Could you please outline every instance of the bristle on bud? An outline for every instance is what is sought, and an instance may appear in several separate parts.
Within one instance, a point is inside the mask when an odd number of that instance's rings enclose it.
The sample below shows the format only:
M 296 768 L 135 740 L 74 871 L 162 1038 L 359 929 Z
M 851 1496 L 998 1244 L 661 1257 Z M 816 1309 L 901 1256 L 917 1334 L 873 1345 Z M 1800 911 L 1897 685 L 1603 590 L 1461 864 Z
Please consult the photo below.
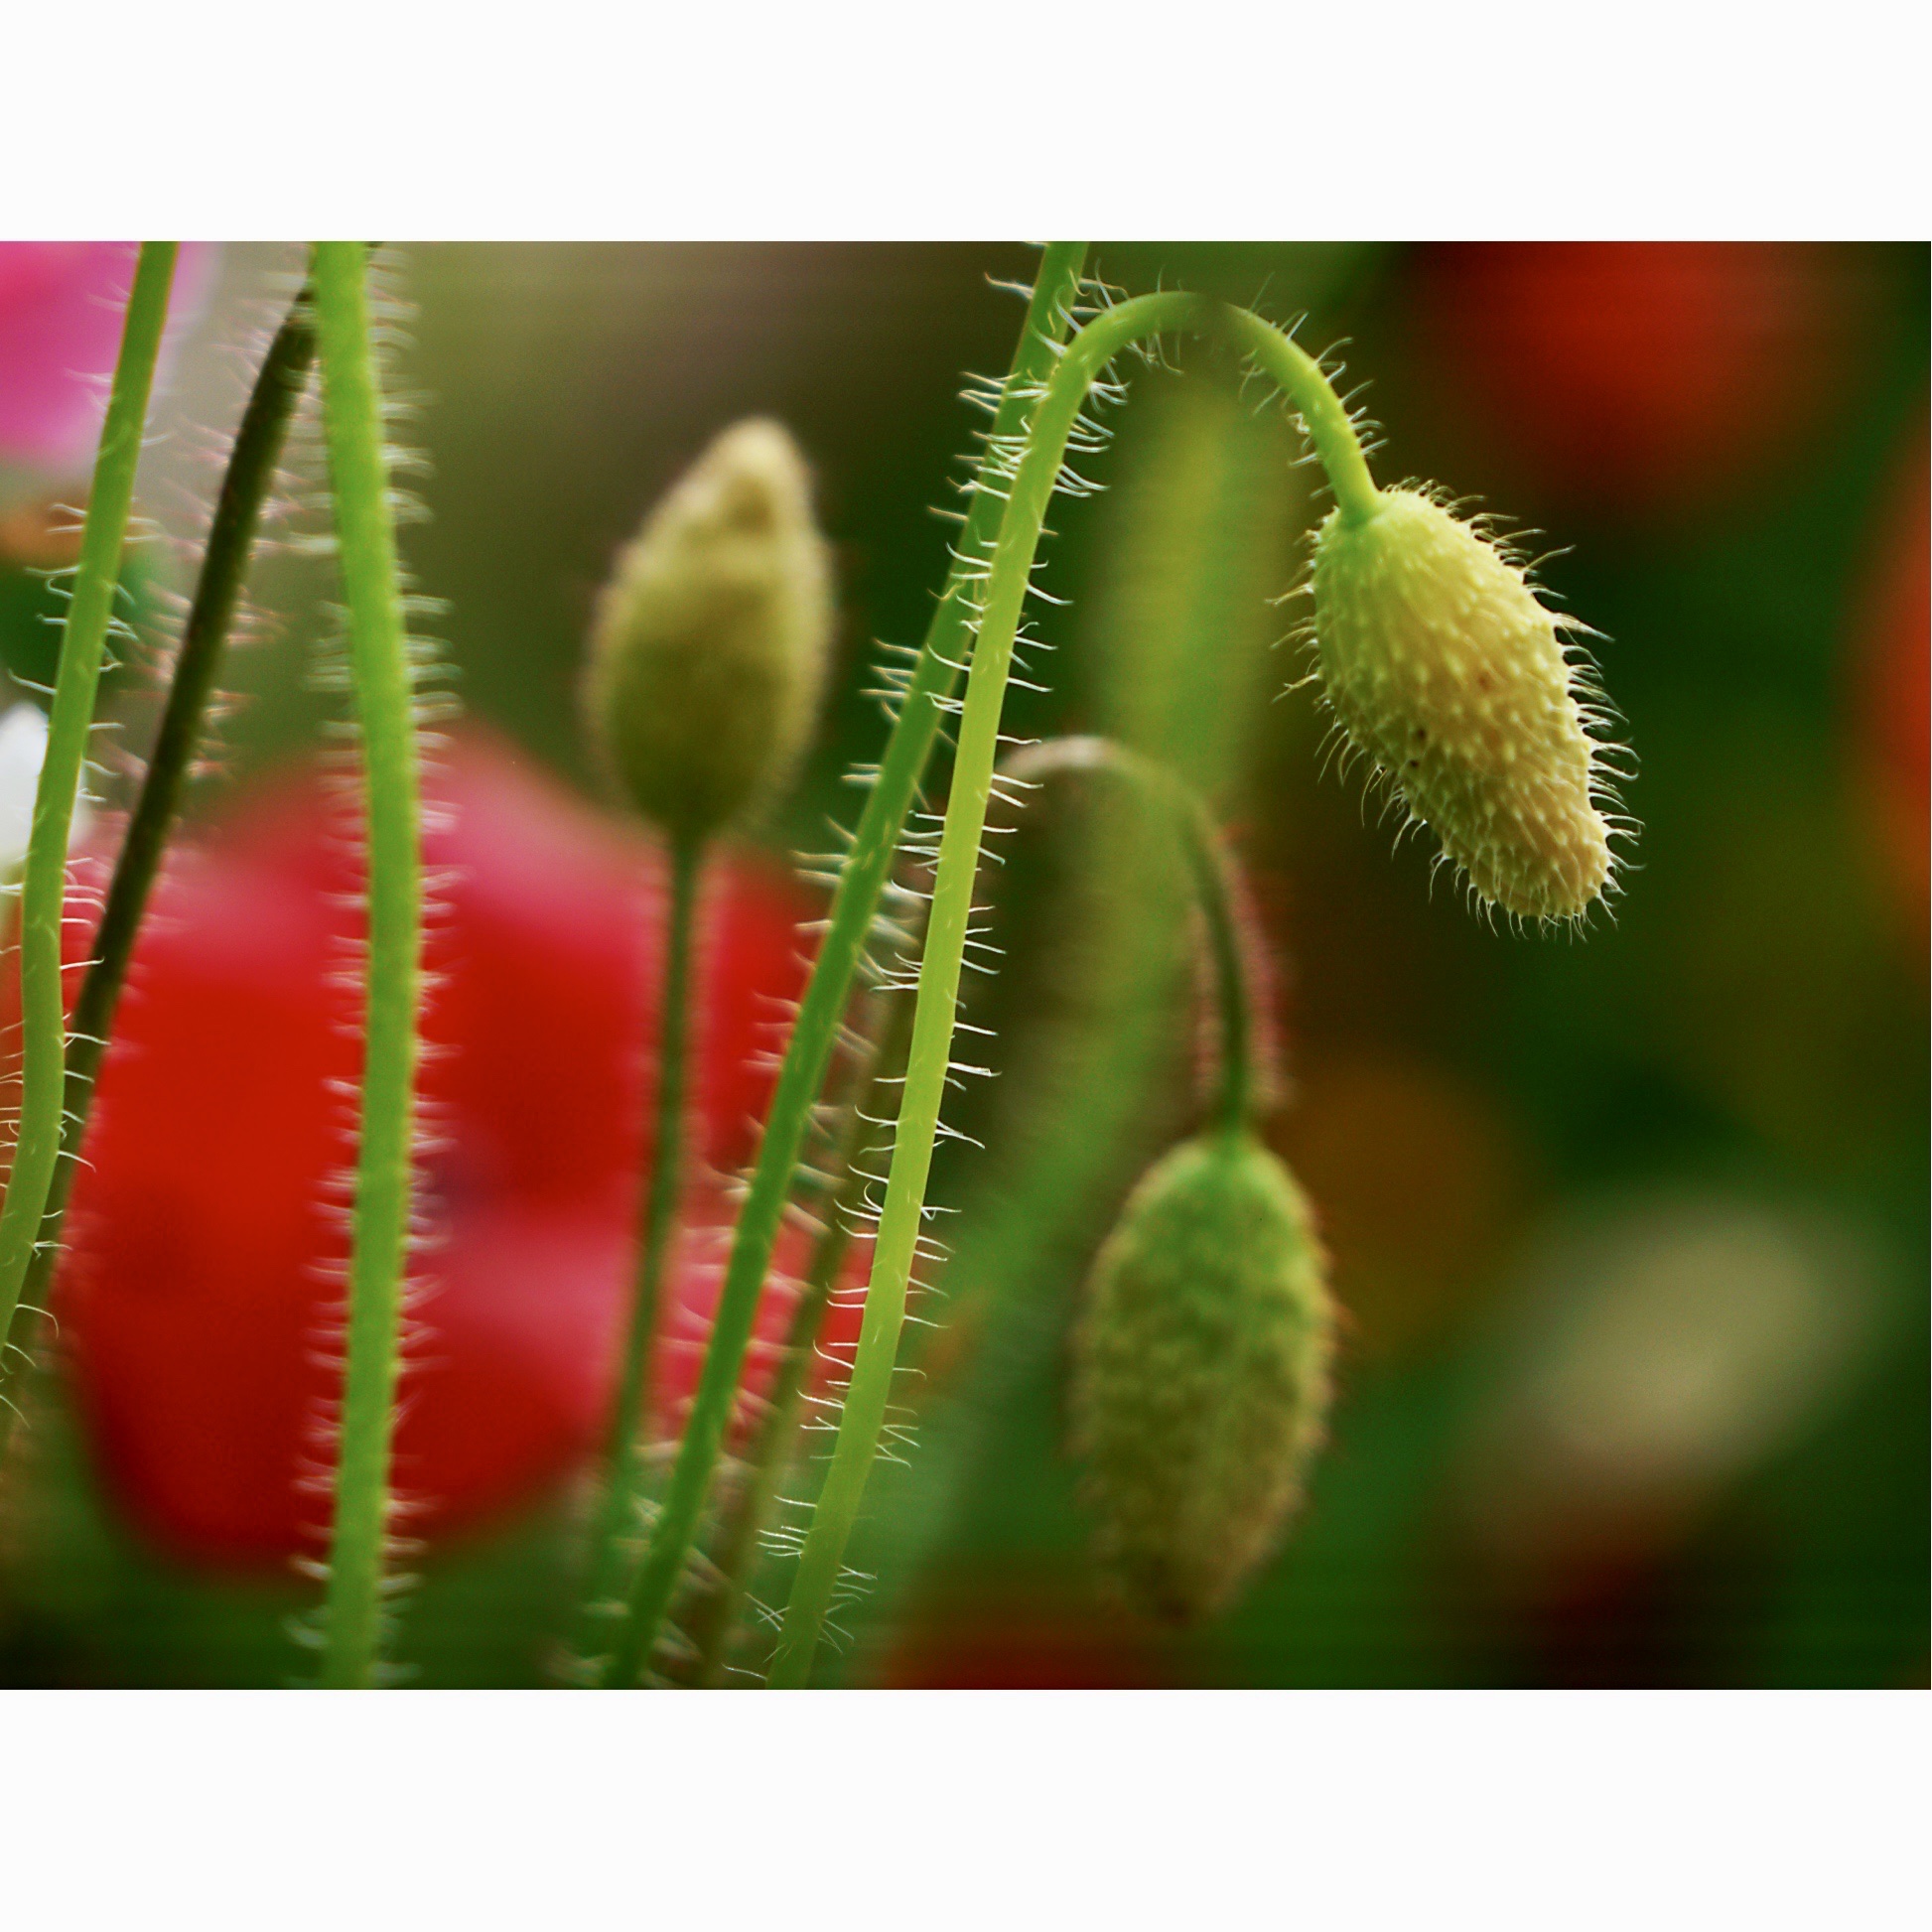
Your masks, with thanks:
M 1599 799 L 1605 795 L 1603 745 L 1588 734 L 1581 675 L 1558 635 L 1567 621 L 1541 604 L 1519 567 L 1494 542 L 1422 492 L 1385 490 L 1376 513 L 1358 522 L 1332 511 L 1316 535 L 1312 579 L 1317 669 L 1331 707 L 1352 744 L 1375 761 L 1415 818 L 1431 826 L 1480 898 L 1522 918 L 1577 919 L 1612 885 L 1615 864 Z

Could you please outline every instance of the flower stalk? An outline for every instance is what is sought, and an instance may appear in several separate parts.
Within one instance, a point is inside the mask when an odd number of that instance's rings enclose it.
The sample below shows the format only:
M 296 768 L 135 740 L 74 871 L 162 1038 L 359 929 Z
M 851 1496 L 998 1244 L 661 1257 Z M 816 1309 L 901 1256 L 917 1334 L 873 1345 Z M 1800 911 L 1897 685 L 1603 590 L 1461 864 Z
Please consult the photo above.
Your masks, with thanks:
M 63 635 L 46 752 L 38 784 L 21 897 L 20 963 L 23 1022 L 21 1113 L 13 1164 L 0 1220 L 0 1353 L 4 1348 L 41 1232 L 62 1150 L 68 1048 L 60 936 L 66 909 L 68 848 L 115 595 L 154 375 L 166 323 L 178 243 L 144 242 L 137 259 Z
M 306 283 L 268 348 L 242 417 L 218 494 L 154 748 L 116 860 L 72 1017 L 66 1066 L 61 1149 L 25 1290 L 28 1300 L 38 1302 L 58 1263 L 62 1227 L 99 1072 L 138 933 L 203 740 L 204 722 L 220 670 L 266 501 L 316 353 L 311 287 Z
M 1345 520 L 1365 521 L 1375 516 L 1380 499 L 1348 415 L 1313 359 L 1260 318 L 1199 295 L 1178 293 L 1135 298 L 1093 320 L 1066 345 L 1033 419 L 995 547 L 968 682 L 919 983 L 912 1042 L 858 1351 L 833 1455 L 804 1545 L 770 1673 L 774 1688 L 805 1685 L 884 1427 L 950 1057 L 963 956 L 1015 638 L 1048 502 L 1056 485 L 1069 435 L 1092 385 L 1119 352 L 1163 332 L 1224 332 L 1281 387 L 1306 423 Z
M 415 725 L 366 284 L 366 250 L 356 241 L 316 245 L 313 273 L 326 434 L 353 686 L 361 736 L 368 850 L 366 1011 L 349 1268 L 346 1352 L 320 1679 L 324 1688 L 368 1688 L 375 1684 L 383 1635 L 382 1595 L 390 1499 L 390 1463 L 412 1191 L 413 1085 L 417 1061 L 422 914 L 421 817 Z
M 625 1559 L 639 1502 L 641 1464 L 639 1438 L 651 1405 L 655 1343 L 661 1317 L 665 1272 L 677 1229 L 684 1176 L 685 1101 L 689 1055 L 692 958 L 702 848 L 682 841 L 670 851 L 670 902 L 662 996 L 652 1167 L 642 1202 L 633 1295 L 621 1359 L 620 1382 L 605 1446 L 603 1486 L 594 1522 L 579 1617 L 579 1651 L 586 1659 L 602 1655 L 611 1619 L 621 1619 Z
M 1257 1022 L 1232 883 L 1218 830 L 1202 797 L 1171 768 L 1127 746 L 1099 737 L 1078 736 L 1047 740 L 1023 749 L 1004 761 L 1000 771 L 1005 780 L 1032 785 L 1064 771 L 1101 771 L 1119 777 L 1156 803 L 1168 818 L 1180 850 L 1205 933 L 1214 982 L 1214 1008 L 1220 1038 L 1220 1054 L 1213 1116 L 1219 1125 L 1234 1131 L 1246 1126 L 1256 1107 L 1260 1077 Z
M 644 1559 L 634 1580 L 625 1633 L 602 1680 L 609 1687 L 637 1683 L 686 1568 L 722 1450 L 759 1303 L 818 1095 L 830 1062 L 855 975 L 973 632 L 982 582 L 1000 520 L 1003 498 L 984 473 L 971 499 L 949 576 L 902 696 L 900 710 L 840 877 L 825 934 L 786 1050 L 747 1197 L 740 1213 L 700 1382 Z M 1069 328 L 1085 255 L 1084 243 L 1055 243 L 1043 255 L 1013 367 L 1003 388 L 988 447 L 995 453 L 1017 441 Z
M 664 1277 L 675 1238 L 684 1181 L 685 1094 L 695 911 L 705 854 L 719 835 L 760 808 L 786 784 L 810 739 L 824 680 L 833 619 L 831 552 L 812 514 L 810 471 L 790 434 L 774 420 L 752 418 L 722 433 L 657 505 L 621 557 L 602 597 L 583 689 L 585 721 L 616 792 L 667 839 L 672 898 L 662 997 L 652 1163 L 641 1209 L 636 1273 L 577 1626 L 582 1674 L 596 1675 L 613 1632 L 621 1632 L 641 1469 L 638 1436 L 649 1420 Z
M 881 993 L 886 1012 L 847 1103 L 832 1172 L 842 1176 L 829 1203 L 791 1319 L 771 1391 L 740 1482 L 709 1552 L 715 1586 L 689 1617 L 686 1632 L 698 1654 L 697 1682 L 712 1688 L 724 1683 L 730 1646 L 746 1610 L 760 1537 L 771 1520 L 780 1483 L 790 1465 L 803 1417 L 806 1381 L 824 1318 L 841 1276 L 855 1231 L 866 1212 L 868 1187 L 874 1179 L 865 1165 L 870 1139 L 878 1130 L 890 1094 L 901 1074 L 910 1036 L 912 1003 L 901 990 Z

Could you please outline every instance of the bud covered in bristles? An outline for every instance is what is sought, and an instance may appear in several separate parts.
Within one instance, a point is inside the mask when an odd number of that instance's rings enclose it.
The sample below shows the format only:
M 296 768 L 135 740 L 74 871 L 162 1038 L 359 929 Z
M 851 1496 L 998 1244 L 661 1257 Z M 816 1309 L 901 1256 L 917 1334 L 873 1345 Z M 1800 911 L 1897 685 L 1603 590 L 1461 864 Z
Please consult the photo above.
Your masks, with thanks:
M 1421 492 L 1385 490 L 1373 515 L 1352 520 L 1337 508 L 1316 533 L 1313 564 L 1314 636 L 1319 678 L 1349 744 L 1371 759 L 1414 820 L 1431 826 L 1479 898 L 1519 917 L 1554 920 L 1578 918 L 1612 885 L 1611 822 L 1603 813 L 1608 746 L 1590 734 L 1605 722 L 1586 673 L 1558 633 L 1583 628 L 1540 603 L 1520 567 L 1495 542 Z
M 1141 1606 L 1173 1622 L 1191 1622 L 1224 1606 L 1274 1545 L 1301 1497 L 1307 1464 L 1323 1432 L 1334 1321 L 1322 1254 L 1304 1195 L 1285 1166 L 1249 1134 L 1216 1131 L 1173 1150 L 1140 1181 L 1097 1259 L 1075 1335 L 1071 1397 L 1072 1449 L 1085 1463 L 1083 1497 L 1098 1519 L 1098 1553 Z
M 676 843 L 695 844 L 743 818 L 785 786 L 812 733 L 824 678 L 834 610 L 829 552 L 813 518 L 808 469 L 788 432 L 773 420 L 750 419 L 724 431 L 652 511 L 601 597 L 584 694 L 593 743 L 623 796 Z

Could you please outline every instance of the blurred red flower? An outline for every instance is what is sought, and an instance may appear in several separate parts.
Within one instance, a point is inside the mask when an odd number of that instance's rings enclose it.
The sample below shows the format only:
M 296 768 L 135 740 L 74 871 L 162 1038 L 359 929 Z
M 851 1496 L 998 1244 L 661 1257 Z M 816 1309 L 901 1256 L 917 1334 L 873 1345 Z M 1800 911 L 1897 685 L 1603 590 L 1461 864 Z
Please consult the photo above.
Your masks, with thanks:
M 328 1512 L 317 1424 L 340 1392 L 339 1326 L 359 995 L 345 970 L 360 927 L 361 859 L 350 812 L 314 767 L 263 786 L 209 836 L 177 844 L 144 926 L 86 1144 L 55 1305 L 79 1403 L 105 1483 L 136 1524 L 171 1552 L 223 1565 L 262 1565 L 320 1551 Z M 661 872 L 650 848 L 570 799 L 497 742 L 465 735 L 427 772 L 426 857 L 435 885 L 421 1096 L 434 1145 L 423 1161 L 438 1243 L 413 1270 L 424 1282 L 396 1441 L 395 1475 L 412 1533 L 432 1536 L 483 1521 L 554 1483 L 599 1443 L 614 1383 L 614 1353 L 630 1276 L 662 926 Z M 799 921 L 813 909 L 788 874 L 747 856 L 722 867 L 703 917 L 692 1140 L 705 1173 L 693 1180 L 661 1357 L 662 1409 L 691 1395 L 731 1212 L 718 1178 L 751 1156 L 787 1002 L 802 989 Z M 774 1285 L 759 1319 L 765 1340 L 781 1334 L 789 1297 Z M 747 1388 L 768 1381 L 771 1351 L 754 1351 Z M 98 857 L 80 862 L 79 893 L 105 876 Z M 779 1268 L 802 1265 L 801 1237 L 792 1237 Z
M 1427 248 L 1418 264 L 1417 321 L 1423 341 L 1437 345 L 1447 385 L 1462 392 L 1531 470 L 1530 487 L 1573 505 L 1623 512 L 1670 510 L 1727 490 L 1785 457 L 1823 419 L 1843 370 L 1861 280 L 1849 250 L 1816 244 L 1701 242 L 1455 243 Z

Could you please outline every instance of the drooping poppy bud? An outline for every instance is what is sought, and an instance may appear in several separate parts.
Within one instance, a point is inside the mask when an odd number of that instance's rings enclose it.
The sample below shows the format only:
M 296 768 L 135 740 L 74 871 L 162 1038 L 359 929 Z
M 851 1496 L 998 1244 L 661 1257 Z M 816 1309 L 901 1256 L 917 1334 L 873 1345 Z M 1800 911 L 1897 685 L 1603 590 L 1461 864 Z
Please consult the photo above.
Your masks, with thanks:
M 1422 492 L 1386 490 L 1374 515 L 1353 521 L 1333 511 L 1316 534 L 1312 580 L 1316 655 L 1327 698 L 1352 745 L 1371 759 L 1416 820 L 1429 824 L 1480 898 L 1520 917 L 1556 920 L 1580 917 L 1613 883 L 1604 743 L 1590 732 L 1604 723 L 1585 673 L 1558 634 L 1573 622 L 1540 603 L 1520 568 L 1498 545 Z
M 696 844 L 744 816 L 783 787 L 809 741 L 823 684 L 834 610 L 829 552 L 812 516 L 808 469 L 788 432 L 774 421 L 752 418 L 723 433 L 650 514 L 602 597 L 591 644 L 584 698 L 592 739 L 622 795 L 675 843 Z
M 1301 1189 L 1281 1162 L 1249 1134 L 1218 1131 L 1173 1149 L 1143 1177 L 1097 1258 L 1074 1342 L 1071 1445 L 1086 1464 L 1084 1493 L 1099 1522 L 1099 1554 L 1143 1606 L 1172 1621 L 1190 1622 L 1221 1608 L 1269 1552 L 1301 1497 L 1307 1463 L 1323 1433 L 1334 1320 L 1322 1254 Z

